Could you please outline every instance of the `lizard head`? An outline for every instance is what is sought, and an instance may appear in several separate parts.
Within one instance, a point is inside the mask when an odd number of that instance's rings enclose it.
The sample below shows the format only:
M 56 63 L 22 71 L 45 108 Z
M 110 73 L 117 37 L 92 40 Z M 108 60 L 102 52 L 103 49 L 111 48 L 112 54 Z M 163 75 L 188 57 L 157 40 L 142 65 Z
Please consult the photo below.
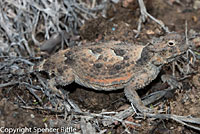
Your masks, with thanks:
M 153 40 L 152 45 L 149 46 L 149 50 L 154 53 L 154 56 L 152 62 L 153 63 L 156 65 L 162 65 L 166 63 L 168 63 L 174 60 L 175 60 L 175 58 L 185 53 L 190 47 L 191 42 L 186 43 L 186 41 L 185 37 L 180 35 L 181 34 L 173 33 L 166 34 L 168 35 Z

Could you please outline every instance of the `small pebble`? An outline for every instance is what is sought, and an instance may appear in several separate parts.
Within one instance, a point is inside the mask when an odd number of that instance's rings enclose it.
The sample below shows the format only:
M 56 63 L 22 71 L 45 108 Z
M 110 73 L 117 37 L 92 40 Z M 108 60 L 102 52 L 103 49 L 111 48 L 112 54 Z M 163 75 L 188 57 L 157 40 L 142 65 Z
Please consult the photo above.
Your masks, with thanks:
M 30 115 L 32 119 L 35 118 L 34 114 L 30 114 Z

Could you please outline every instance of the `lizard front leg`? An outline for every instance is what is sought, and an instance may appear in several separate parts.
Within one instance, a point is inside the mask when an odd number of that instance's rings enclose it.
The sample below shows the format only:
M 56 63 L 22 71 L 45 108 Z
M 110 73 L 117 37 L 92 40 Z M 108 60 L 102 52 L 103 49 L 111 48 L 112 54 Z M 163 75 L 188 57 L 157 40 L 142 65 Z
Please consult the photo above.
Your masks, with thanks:
M 137 72 L 139 73 L 135 75 L 135 76 L 125 88 L 125 91 L 124 91 L 127 98 L 138 110 L 142 113 L 152 112 L 152 110 L 146 107 L 142 102 L 136 91 L 137 90 L 142 88 L 149 84 L 150 82 L 156 78 L 160 70 L 161 69 L 153 65 L 147 65 L 149 66 L 145 68 L 147 69 L 139 69 L 141 70 Z

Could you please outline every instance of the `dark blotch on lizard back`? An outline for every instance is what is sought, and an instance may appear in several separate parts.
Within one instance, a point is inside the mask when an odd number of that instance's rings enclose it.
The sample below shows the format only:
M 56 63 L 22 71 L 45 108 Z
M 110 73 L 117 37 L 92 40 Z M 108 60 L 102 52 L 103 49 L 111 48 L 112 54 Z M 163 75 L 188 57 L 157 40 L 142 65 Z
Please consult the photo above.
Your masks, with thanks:
M 102 51 L 102 49 L 100 48 L 94 48 L 92 49 L 91 49 L 93 53 L 101 53 Z
M 110 70 L 109 73 L 109 75 L 113 75 L 117 73 L 116 70 Z
M 109 71 L 109 75 L 115 75 L 119 73 L 119 70 L 123 69 L 124 67 L 122 63 L 120 64 L 118 63 L 116 64 L 111 67 L 110 66 L 108 73 Z
M 65 63 L 66 64 L 73 64 L 74 62 L 73 58 L 69 57 L 66 57 L 68 58 L 64 61 Z
M 114 49 L 115 54 L 119 56 L 123 56 L 126 52 L 125 50 L 121 49 Z
M 145 47 L 142 52 L 141 57 L 136 63 L 138 64 L 136 65 L 144 65 L 145 64 L 151 59 L 152 55 L 148 48 L 149 47 Z
M 129 60 L 129 58 L 130 57 L 126 56 L 125 55 L 124 60 Z
M 119 64 L 118 64 L 113 67 L 117 70 L 119 70 L 123 67 Z
M 125 64 L 126 68 L 127 67 L 131 65 L 128 63 Z
M 70 50 L 69 52 L 65 54 L 66 59 L 67 58 L 64 62 L 66 63 L 64 64 L 70 64 L 74 63 L 73 54 Z
M 96 63 L 93 65 L 97 68 L 102 68 L 103 66 L 103 64 L 101 63 Z
M 87 62 L 89 60 L 86 58 L 82 58 L 80 59 L 84 62 Z
M 65 66 L 67 65 L 63 66 L 63 70 L 65 70 L 69 69 L 69 66 Z
M 106 62 L 108 59 L 107 57 L 104 57 L 103 60 L 104 61 Z
M 63 73 L 63 68 L 60 67 L 57 69 L 58 73 L 62 75 Z

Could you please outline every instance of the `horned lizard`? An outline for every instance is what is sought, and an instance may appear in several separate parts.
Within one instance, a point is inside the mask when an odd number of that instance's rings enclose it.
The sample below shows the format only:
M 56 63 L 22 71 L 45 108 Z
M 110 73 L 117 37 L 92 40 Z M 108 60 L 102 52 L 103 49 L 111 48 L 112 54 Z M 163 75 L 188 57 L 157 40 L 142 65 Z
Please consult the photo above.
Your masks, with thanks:
M 124 88 L 124 91 L 127 98 L 139 111 L 143 112 L 147 110 L 137 93 L 136 90 L 141 89 L 147 85 L 156 78 L 160 71 L 162 66 L 174 60 L 178 56 L 186 52 L 189 47 L 190 46 L 185 43 L 185 39 L 181 35 L 174 33 L 170 33 L 145 46 L 121 42 L 122 43 L 112 41 L 105 43 L 101 43 L 94 45 L 89 45 L 72 47 L 65 50 L 62 50 L 42 62 L 37 68 L 41 71 L 45 71 L 49 73 L 50 79 L 48 82 L 51 89 L 56 89 L 56 85 L 68 85 L 73 82 L 75 82 L 83 86 L 97 90 L 101 90 L 108 91 L 120 89 Z

